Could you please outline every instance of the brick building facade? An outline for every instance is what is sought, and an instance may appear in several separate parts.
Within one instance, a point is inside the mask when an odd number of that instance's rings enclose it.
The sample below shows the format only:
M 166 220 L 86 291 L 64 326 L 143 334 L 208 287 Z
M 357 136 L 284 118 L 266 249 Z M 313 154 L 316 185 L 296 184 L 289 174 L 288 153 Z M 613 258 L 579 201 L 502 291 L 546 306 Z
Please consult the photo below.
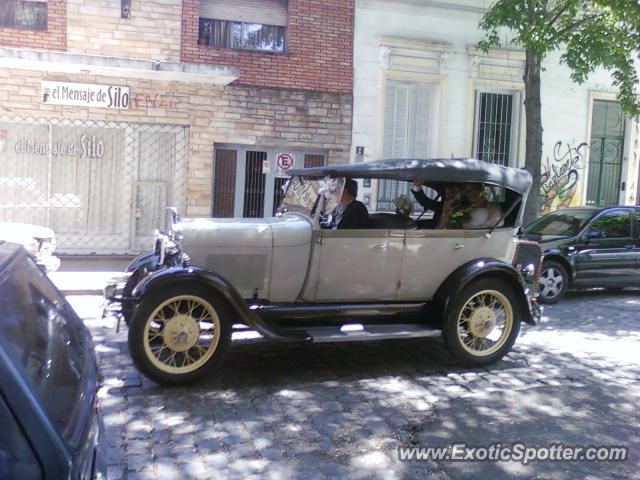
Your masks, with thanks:
M 191 63 L 208 63 L 240 67 L 240 77 L 237 84 L 282 88 L 324 91 L 348 94 L 352 91 L 352 50 L 354 2 L 337 0 L 317 1 L 289 1 L 288 29 L 289 35 L 287 54 L 283 55 L 273 54 L 269 55 L 248 51 L 212 48 L 198 44 L 198 13 L 200 4 L 200 0 L 183 0 L 182 60 Z
M 33 49 L 54 50 L 66 51 L 66 21 L 67 15 L 66 4 L 66 0 L 48 0 L 47 5 L 47 27 L 45 30 L 35 29 L 13 28 L 0 22 L 0 45 L 5 46 Z M 6 4 L 1 6 L 6 9 Z M 7 5 L 11 0 L 7 0 Z
M 263 41 L 261 50 L 202 44 L 202 7 L 197 0 L 155 0 L 131 3 L 129 18 L 124 18 L 119 3 L 90 0 L 48 0 L 46 30 L 4 27 L 0 31 L 0 148 L 3 152 L 0 196 L 3 203 L 2 219 L 51 225 L 58 232 L 60 250 L 69 253 L 124 253 L 148 249 L 150 230 L 164 224 L 164 206 L 177 204 L 188 216 L 271 216 L 285 175 L 278 158 L 293 158 L 295 166 L 348 162 L 351 141 L 353 2 L 261 0 L 283 9 L 287 25 L 273 29 L 266 24 L 262 37 L 286 31 L 286 48 L 281 52 L 269 51 L 273 42 Z M 249 38 L 257 24 L 227 18 L 215 21 L 217 26 L 247 29 Z M 119 94 L 119 103 L 109 106 L 106 92 Z M 53 98 L 65 89 L 67 100 Z M 28 42 L 30 35 L 44 43 Z

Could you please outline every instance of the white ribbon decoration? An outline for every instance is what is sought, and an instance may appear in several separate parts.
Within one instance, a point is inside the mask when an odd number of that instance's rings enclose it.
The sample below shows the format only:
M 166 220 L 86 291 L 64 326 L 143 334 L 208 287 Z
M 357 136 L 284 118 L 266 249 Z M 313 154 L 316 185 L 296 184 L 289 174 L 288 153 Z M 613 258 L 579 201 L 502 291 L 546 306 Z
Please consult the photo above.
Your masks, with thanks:
M 318 193 L 328 197 L 328 194 L 334 193 L 337 189 L 337 179 L 328 177 L 326 177 L 319 181 L 319 186 Z

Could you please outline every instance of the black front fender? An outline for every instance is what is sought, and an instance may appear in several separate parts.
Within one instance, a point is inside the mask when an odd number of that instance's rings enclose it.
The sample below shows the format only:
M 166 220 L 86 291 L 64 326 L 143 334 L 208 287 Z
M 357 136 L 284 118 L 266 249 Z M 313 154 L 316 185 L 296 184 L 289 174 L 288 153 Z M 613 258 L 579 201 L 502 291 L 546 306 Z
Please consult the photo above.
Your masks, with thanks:
M 280 335 L 275 329 L 266 326 L 256 313 L 252 311 L 235 287 L 223 277 L 213 272 L 192 266 L 176 266 L 159 270 L 144 278 L 133 290 L 133 296 L 138 303 L 144 295 L 157 290 L 190 283 L 205 285 L 224 299 L 237 316 L 236 321 L 247 324 L 265 337 L 274 340 L 291 343 L 311 340 L 305 336 Z
M 462 292 L 472 281 L 484 277 L 493 276 L 505 279 L 517 286 L 514 290 L 518 298 L 519 306 L 523 316 L 522 320 L 532 325 L 536 323 L 532 314 L 530 303 L 525 293 L 525 286 L 523 278 L 511 265 L 499 260 L 490 258 L 484 258 L 471 261 L 461 266 L 448 276 L 439 288 L 434 297 L 434 301 L 443 319 L 448 309 L 452 299 L 457 298 Z
M 151 272 L 155 271 L 158 267 L 159 261 L 159 255 L 153 252 L 147 252 L 137 257 L 129 263 L 125 271 L 130 274 L 122 290 L 122 305 L 121 310 L 126 323 L 129 324 L 132 315 L 135 308 L 135 300 L 132 295 L 133 290 L 140 281 Z
M 224 298 L 234 310 L 242 314 L 242 318 L 249 311 L 247 305 L 234 287 L 226 280 L 221 276 L 198 267 L 189 266 L 189 267 L 176 266 L 159 270 L 147 276 L 137 285 L 133 291 L 133 297 L 138 301 L 148 292 L 171 287 L 175 285 L 183 285 L 189 282 L 207 285 Z
M 573 287 L 575 279 L 575 263 L 574 252 L 569 252 L 566 254 L 559 248 L 553 248 L 545 249 L 543 252 L 543 260 L 546 259 L 557 261 L 563 265 L 566 269 L 569 276 L 569 288 Z
M 139 269 L 143 268 L 149 271 L 155 270 L 159 262 L 159 255 L 154 252 L 147 252 L 137 257 L 129 263 L 126 269 L 126 272 L 134 272 Z

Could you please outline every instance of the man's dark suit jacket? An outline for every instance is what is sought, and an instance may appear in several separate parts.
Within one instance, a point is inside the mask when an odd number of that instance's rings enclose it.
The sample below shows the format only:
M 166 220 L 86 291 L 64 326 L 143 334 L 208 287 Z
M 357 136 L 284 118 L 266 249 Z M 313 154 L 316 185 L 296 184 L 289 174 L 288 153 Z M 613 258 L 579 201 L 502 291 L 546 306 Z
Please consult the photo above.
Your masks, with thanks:
M 354 200 L 348 204 L 336 229 L 352 229 L 365 228 L 369 227 L 369 217 L 367 208 L 363 203 L 357 200 Z
M 430 210 L 434 212 L 433 223 L 436 224 L 438 223 L 442 214 L 442 208 L 444 203 L 444 199 L 442 194 L 440 191 L 441 202 L 427 197 L 423 189 L 422 188 L 418 191 L 411 189 L 411 191 L 416 201 L 426 210 Z

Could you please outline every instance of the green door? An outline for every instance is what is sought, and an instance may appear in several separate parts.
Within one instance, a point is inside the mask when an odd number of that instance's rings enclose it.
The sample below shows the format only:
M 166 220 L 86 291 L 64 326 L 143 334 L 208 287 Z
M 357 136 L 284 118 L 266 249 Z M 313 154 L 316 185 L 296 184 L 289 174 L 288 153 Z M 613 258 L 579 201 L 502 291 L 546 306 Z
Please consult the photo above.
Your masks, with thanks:
M 625 132 L 625 120 L 619 103 L 614 101 L 595 100 L 593 107 L 590 146 L 589 169 L 587 193 L 587 205 L 615 205 L 619 203 L 620 186 Z

